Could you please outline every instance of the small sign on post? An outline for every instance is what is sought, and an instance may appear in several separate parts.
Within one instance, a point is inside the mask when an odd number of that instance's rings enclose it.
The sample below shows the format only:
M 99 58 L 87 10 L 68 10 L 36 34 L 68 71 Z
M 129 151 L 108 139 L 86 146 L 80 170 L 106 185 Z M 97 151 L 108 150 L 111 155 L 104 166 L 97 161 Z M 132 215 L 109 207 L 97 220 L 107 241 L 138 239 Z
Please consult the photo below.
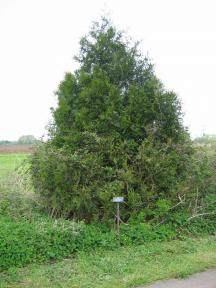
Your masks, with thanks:
M 112 202 L 116 203 L 120 203 L 124 202 L 124 197 L 113 197 L 113 198 Z
M 117 205 L 117 212 L 116 216 L 117 220 L 117 233 L 119 236 L 119 232 L 120 218 L 120 203 L 123 203 L 124 201 L 124 197 L 117 196 L 119 197 L 113 197 L 112 202 L 116 203 Z

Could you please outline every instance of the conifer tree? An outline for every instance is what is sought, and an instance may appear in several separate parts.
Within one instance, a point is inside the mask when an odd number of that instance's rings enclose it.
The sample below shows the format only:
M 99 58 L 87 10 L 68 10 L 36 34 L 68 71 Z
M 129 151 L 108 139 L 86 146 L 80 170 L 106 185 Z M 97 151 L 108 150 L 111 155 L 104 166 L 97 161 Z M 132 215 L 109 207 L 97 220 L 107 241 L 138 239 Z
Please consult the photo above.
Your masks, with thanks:
M 80 54 L 75 58 L 80 64 L 79 69 L 73 73 L 67 73 L 57 89 L 58 105 L 53 112 L 53 124 L 50 128 L 50 139 L 37 150 L 32 159 L 32 172 L 34 186 L 44 200 L 45 206 L 58 215 L 65 215 L 88 221 L 112 218 L 113 209 L 111 201 L 112 197 L 116 195 L 124 196 L 126 204 L 123 209 L 123 218 L 126 220 L 138 213 L 144 213 L 146 218 L 151 217 L 151 209 L 155 208 L 158 202 L 164 199 L 170 203 L 175 202 L 182 192 L 180 188 L 187 174 L 187 168 L 192 150 L 188 134 L 182 123 L 182 113 L 180 103 L 174 91 L 167 91 L 154 73 L 154 68 L 150 61 L 139 52 L 138 43 L 133 44 L 106 19 L 102 19 L 101 23 L 95 23 L 87 36 L 80 40 Z

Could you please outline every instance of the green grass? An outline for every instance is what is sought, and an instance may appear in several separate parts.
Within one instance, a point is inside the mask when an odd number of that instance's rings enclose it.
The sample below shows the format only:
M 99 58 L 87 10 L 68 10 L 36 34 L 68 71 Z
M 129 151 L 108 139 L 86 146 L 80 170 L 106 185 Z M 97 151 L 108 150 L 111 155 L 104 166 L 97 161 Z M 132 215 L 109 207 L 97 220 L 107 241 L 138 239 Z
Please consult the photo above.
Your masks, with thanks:
M 209 268 L 216 267 L 216 237 L 208 237 L 201 239 L 189 239 L 182 241 L 178 240 L 169 242 L 157 243 L 155 242 L 140 246 L 122 247 L 117 250 L 111 251 L 96 251 L 90 254 L 82 253 L 75 258 L 67 259 L 58 262 L 41 265 L 30 265 L 25 268 L 12 269 L 7 272 L 0 274 L 0 288 L 10 288 L 14 287 L 19 288 L 24 287 L 39 288 L 43 287 L 62 288 L 116 288 L 136 287 L 140 285 L 151 283 L 161 279 L 185 277 L 193 273 L 205 270 Z
M 26 154 L 16 153 L 18 154 L 0 154 L 0 178 L 3 178 L 9 175 L 10 173 L 15 171 L 19 166 L 22 162 L 22 161 L 26 159 L 28 155 Z
M 6 204 L 7 210 L 13 211 L 12 216 L 19 215 L 18 209 L 22 210 L 26 209 L 26 212 L 30 211 L 31 206 L 26 207 L 25 203 L 29 202 L 29 199 L 33 197 L 32 188 L 30 181 L 27 176 L 23 174 L 24 170 L 24 166 L 22 166 L 23 161 L 28 158 L 28 154 L 17 153 L 15 154 L 0 154 L 0 214 L 2 214 L 2 210 Z

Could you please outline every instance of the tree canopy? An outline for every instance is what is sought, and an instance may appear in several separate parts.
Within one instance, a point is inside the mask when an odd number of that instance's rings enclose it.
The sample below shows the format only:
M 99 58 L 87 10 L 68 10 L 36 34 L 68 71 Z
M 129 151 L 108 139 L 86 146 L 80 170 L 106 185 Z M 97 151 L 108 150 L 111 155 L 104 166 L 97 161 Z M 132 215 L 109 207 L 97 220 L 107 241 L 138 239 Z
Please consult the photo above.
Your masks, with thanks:
M 32 135 L 24 135 L 20 137 L 17 142 L 19 144 L 34 144 L 38 143 L 38 140 Z
M 49 129 L 50 137 L 47 143 L 42 144 L 32 157 L 32 172 L 34 186 L 41 196 L 47 208 L 57 215 L 64 215 L 88 221 L 108 219 L 112 216 L 113 210 L 111 200 L 113 196 L 124 196 L 126 204 L 123 209 L 123 218 L 127 221 L 133 214 L 144 213 L 144 217 L 151 218 L 152 210 L 164 200 L 174 204 L 182 192 L 181 185 L 185 181 L 192 150 L 190 140 L 187 132 L 182 123 L 182 112 L 180 102 L 176 94 L 172 91 L 166 90 L 160 80 L 156 77 L 152 63 L 140 53 L 137 43 L 130 42 L 124 33 L 120 32 L 105 18 L 99 23 L 95 23 L 87 36 L 82 38 L 80 42 L 80 54 L 74 58 L 80 63 L 79 69 L 73 73 L 67 73 L 57 89 L 58 105 L 53 112 L 53 123 Z

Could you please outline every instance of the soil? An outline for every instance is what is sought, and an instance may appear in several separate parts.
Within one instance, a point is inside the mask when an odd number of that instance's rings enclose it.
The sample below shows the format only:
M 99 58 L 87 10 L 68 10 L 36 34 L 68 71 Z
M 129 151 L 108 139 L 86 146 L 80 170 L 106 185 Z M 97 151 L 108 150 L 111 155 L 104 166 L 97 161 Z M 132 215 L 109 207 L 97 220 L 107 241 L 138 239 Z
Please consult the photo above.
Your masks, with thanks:
M 0 145 L 0 154 L 7 154 L 24 153 L 33 153 L 34 149 L 33 145 Z

